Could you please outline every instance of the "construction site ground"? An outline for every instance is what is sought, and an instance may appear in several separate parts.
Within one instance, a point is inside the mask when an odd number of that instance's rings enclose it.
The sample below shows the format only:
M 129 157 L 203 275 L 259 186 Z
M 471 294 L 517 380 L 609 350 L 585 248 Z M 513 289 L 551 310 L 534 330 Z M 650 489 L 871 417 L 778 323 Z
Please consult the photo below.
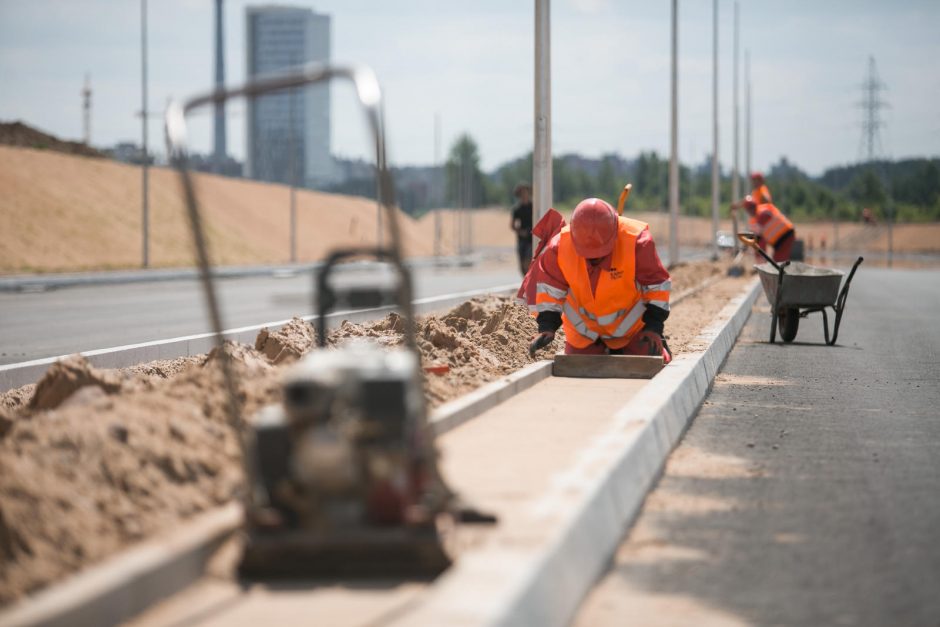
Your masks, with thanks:
M 803 319 L 795 343 L 768 345 L 770 314 L 762 296 L 694 422 L 666 466 L 665 473 L 614 557 L 611 568 L 584 603 L 575 624 L 581 627 L 624 625 L 936 625 L 940 624 L 940 498 L 940 335 L 935 318 L 940 306 L 940 272 L 890 271 L 861 267 L 852 287 L 837 346 L 824 346 L 819 314 Z
M 0 598 L 6 603 L 230 499 L 239 480 L 237 448 L 225 423 L 225 406 L 214 355 L 190 357 L 145 364 L 122 371 L 96 371 L 78 358 L 53 367 L 39 383 L 0 394 L 0 494 L 3 506 L 0 522 L 7 557 L 0 564 Z M 426 317 L 419 327 L 419 345 L 425 363 L 449 365 L 447 374 L 429 376 L 425 389 L 432 406 L 454 398 L 530 363 L 526 348 L 535 325 L 524 307 L 490 296 L 467 302 L 445 314 Z M 297 320 L 278 333 L 260 333 L 254 347 L 239 345 L 233 353 L 239 375 L 244 412 L 249 415 L 263 404 L 278 401 L 278 378 L 283 368 L 309 348 L 314 336 L 309 326 Z M 724 279 L 677 305 L 668 329 L 676 351 L 682 351 L 741 285 L 741 280 Z M 360 336 L 391 344 L 401 341 L 401 322 L 392 315 L 374 323 L 361 325 L 342 324 L 331 333 L 331 342 Z M 724 264 L 701 263 L 678 268 L 673 272 L 677 293 L 723 276 Z
M 521 532 L 513 520 L 532 509 L 549 487 L 554 476 L 570 466 L 592 439 L 611 423 L 616 412 L 647 382 L 640 380 L 550 378 L 541 382 L 441 437 L 442 471 L 449 484 L 475 506 L 496 514 L 500 521 L 494 526 L 458 526 L 447 543 L 457 556 L 491 542 L 531 543 L 543 541 L 540 529 L 530 528 Z M 399 581 L 327 581 L 274 585 L 263 583 L 246 587 L 228 577 L 209 577 L 140 617 L 133 625 L 251 625 L 270 620 L 291 624 L 306 616 L 337 626 L 389 625 L 420 603 L 429 582 Z M 696 337 L 732 297 L 740 293 L 749 279 L 724 279 L 675 306 L 668 331 L 677 352 L 688 350 Z M 513 530 L 510 540 L 500 535 Z

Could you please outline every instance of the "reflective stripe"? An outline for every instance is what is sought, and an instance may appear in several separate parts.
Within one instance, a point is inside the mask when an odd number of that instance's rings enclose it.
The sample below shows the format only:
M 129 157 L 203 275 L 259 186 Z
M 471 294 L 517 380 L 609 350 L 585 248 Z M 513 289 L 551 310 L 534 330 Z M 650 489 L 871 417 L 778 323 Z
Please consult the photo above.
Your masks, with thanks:
M 612 334 L 603 336 L 606 338 L 617 338 L 622 337 L 639 321 L 646 309 L 646 305 L 642 300 L 633 307 L 621 323 L 616 328 Z
M 773 246 L 785 232 L 792 227 L 779 217 L 780 216 L 775 215 L 768 224 L 765 225 L 764 234 L 764 238 Z
M 765 225 L 754 231 L 771 245 L 775 245 L 784 234 L 793 228 L 793 224 L 771 203 L 767 203 L 759 206 L 759 213 L 770 213 L 770 218 Z
M 667 280 L 659 284 L 649 285 L 641 285 L 640 288 L 642 292 L 659 291 L 671 291 L 671 280 Z
M 541 293 L 546 294 L 558 300 L 563 300 L 567 295 L 568 291 L 555 287 L 543 282 L 538 282 L 536 288 L 536 293 Z
M 611 324 L 621 317 L 625 312 L 624 308 L 613 313 L 601 316 L 595 319 L 600 325 L 605 326 Z
M 592 341 L 596 340 L 600 337 L 599 334 L 589 328 L 584 320 L 578 312 L 572 307 L 570 303 L 566 301 L 564 305 L 564 313 L 567 319 L 575 328 L 578 333 Z
M 659 300 L 651 300 L 646 302 L 646 304 L 658 307 L 666 311 L 670 311 L 670 306 L 669 301 Z
M 670 291 L 653 291 L 642 294 L 642 298 L 648 302 L 654 300 L 669 300 L 670 296 Z
M 536 304 L 534 310 L 538 312 L 562 312 L 563 308 L 561 304 L 556 303 L 552 302 L 542 302 Z

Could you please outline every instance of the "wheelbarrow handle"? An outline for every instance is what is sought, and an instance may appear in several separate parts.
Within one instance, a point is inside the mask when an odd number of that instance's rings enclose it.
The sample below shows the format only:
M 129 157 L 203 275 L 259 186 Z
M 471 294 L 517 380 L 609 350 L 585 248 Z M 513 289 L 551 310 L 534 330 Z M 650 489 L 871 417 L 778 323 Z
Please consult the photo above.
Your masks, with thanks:
M 758 253 L 779 272 L 782 270 L 781 266 L 770 257 L 757 243 L 757 237 L 754 233 L 748 232 L 740 232 L 736 234 L 738 239 L 746 246 L 754 249 Z

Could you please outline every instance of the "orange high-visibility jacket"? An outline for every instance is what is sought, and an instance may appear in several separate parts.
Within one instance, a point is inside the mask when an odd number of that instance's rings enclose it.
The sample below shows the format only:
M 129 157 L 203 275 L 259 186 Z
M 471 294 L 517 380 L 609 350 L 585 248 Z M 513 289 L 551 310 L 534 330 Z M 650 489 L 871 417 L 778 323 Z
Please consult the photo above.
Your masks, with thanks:
M 773 202 L 771 194 L 767 185 L 763 184 L 756 188 L 752 189 L 751 195 L 755 203 L 759 205 Z
M 637 238 L 648 226 L 643 222 L 621 217 L 618 222 L 618 236 L 610 261 L 610 271 L 601 274 L 593 291 L 587 268 L 587 261 L 575 252 L 569 227 L 564 227 L 558 237 L 558 265 L 568 285 L 567 291 L 539 282 L 536 298 L 538 310 L 561 310 L 567 342 L 578 348 L 588 347 L 599 339 L 612 348 L 623 348 L 643 326 L 643 316 L 648 302 L 668 309 L 670 284 L 668 280 L 656 286 L 639 286 L 636 279 L 636 258 L 635 251 Z
M 776 206 L 771 203 L 757 205 L 755 215 L 749 218 L 749 224 L 753 232 L 769 244 L 775 246 L 782 236 L 793 229 L 793 224 Z

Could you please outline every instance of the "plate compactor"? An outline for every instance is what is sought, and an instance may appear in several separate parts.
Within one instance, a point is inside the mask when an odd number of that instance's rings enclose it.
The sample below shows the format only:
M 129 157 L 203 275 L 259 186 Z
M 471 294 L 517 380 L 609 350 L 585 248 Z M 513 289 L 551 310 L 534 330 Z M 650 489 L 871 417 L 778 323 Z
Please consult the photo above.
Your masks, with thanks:
M 256 77 L 241 86 L 214 90 L 168 106 L 166 116 L 167 151 L 180 175 L 204 292 L 227 390 L 229 423 L 239 437 L 248 485 L 244 495 L 246 542 L 239 571 L 247 578 L 432 577 L 449 565 L 438 529 L 450 518 L 456 522 L 494 522 L 496 518 L 459 505 L 438 474 L 437 455 L 428 423 L 421 366 L 414 335 L 410 276 L 403 264 L 391 173 L 386 160 L 381 90 L 376 75 L 366 66 L 311 63 L 280 73 Z M 237 97 L 250 97 L 335 80 L 351 81 L 374 142 L 379 205 L 380 235 L 376 247 L 334 251 L 318 273 L 318 347 L 292 368 L 284 381 L 282 405 L 267 408 L 247 424 L 242 418 L 236 376 L 226 351 L 224 332 L 195 185 L 189 169 L 186 115 L 194 110 Z M 400 311 L 404 343 L 395 349 L 362 343 L 327 349 L 327 316 L 334 309 L 394 306 Z M 392 266 L 398 280 L 384 280 L 373 272 L 366 284 L 335 286 L 331 278 L 338 265 L 363 256 Z M 382 246 L 382 226 L 388 229 L 388 248 Z
M 247 539 L 240 570 L 245 577 L 433 577 L 449 566 L 438 529 L 439 518 L 452 506 L 452 496 L 437 472 L 436 453 L 428 426 L 420 358 L 415 344 L 409 273 L 398 256 L 377 248 L 334 252 L 318 273 L 317 347 L 289 370 L 283 385 L 283 405 L 268 407 L 256 418 L 248 448 L 248 468 L 253 492 L 246 513 Z M 357 340 L 332 349 L 327 347 L 327 316 L 334 309 L 396 306 L 403 315 L 404 344 L 390 348 Z M 394 287 L 337 287 L 331 279 L 341 261 L 365 255 L 375 257 L 397 269 L 398 281 Z

